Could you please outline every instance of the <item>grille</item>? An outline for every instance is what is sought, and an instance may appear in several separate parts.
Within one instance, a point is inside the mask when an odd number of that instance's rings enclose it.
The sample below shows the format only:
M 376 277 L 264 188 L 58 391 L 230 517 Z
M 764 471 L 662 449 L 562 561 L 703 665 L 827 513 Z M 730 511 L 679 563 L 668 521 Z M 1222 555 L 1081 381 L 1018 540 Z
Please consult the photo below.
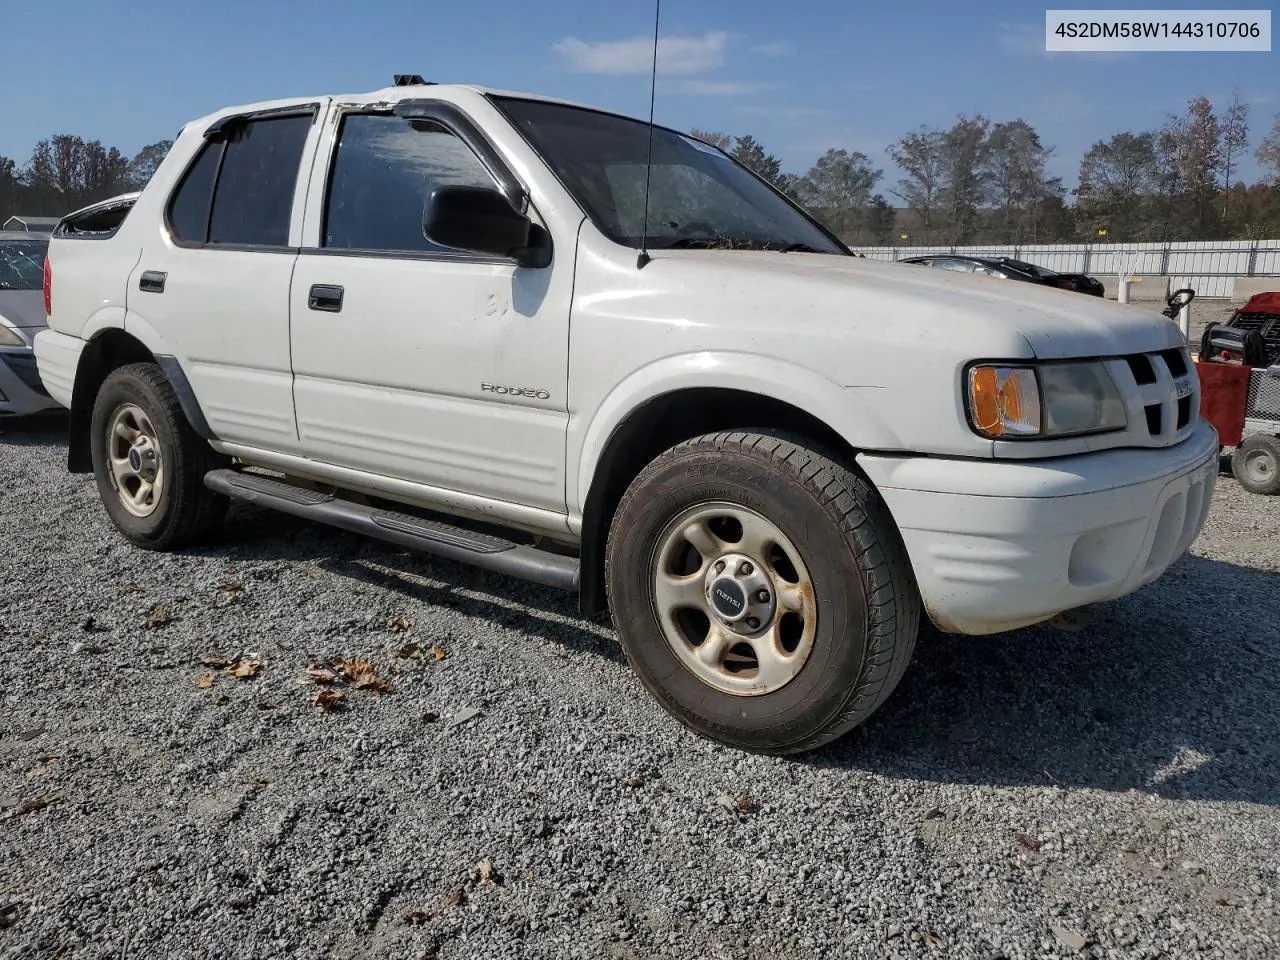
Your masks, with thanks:
M 1280 363 L 1280 314 L 1246 313 L 1239 313 L 1229 322 L 1228 326 L 1244 330 L 1258 330 L 1265 344 L 1266 360 L 1268 364 Z
M 1132 411 L 1135 403 L 1141 406 L 1143 419 L 1130 423 L 1128 435 L 1149 445 L 1161 446 L 1176 443 L 1189 433 L 1198 415 L 1199 393 L 1197 378 L 1192 376 L 1188 351 L 1184 349 L 1167 349 L 1148 353 L 1126 355 L 1119 370 L 1126 370 L 1132 375 L 1133 387 L 1129 390 L 1117 380 L 1123 394 L 1129 394 L 1126 403 Z
M 1276 422 L 1280 422 L 1280 376 L 1270 374 L 1267 370 L 1255 368 L 1250 374 L 1248 392 L 1246 417 Z

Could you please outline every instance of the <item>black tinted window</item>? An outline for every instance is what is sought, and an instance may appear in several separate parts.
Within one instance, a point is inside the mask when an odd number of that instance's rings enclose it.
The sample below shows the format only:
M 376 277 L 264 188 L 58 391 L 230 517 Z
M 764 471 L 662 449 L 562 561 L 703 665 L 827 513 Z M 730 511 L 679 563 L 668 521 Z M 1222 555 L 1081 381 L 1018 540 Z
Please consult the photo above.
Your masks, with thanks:
M 303 149 L 312 121 L 311 115 L 254 121 L 237 127 L 226 144 L 224 157 L 215 190 L 209 237 L 211 243 L 266 245 L 282 246 L 287 244 L 292 205 Z
M 190 243 L 201 243 L 206 242 L 213 183 L 222 149 L 222 143 L 208 143 L 202 149 L 194 165 L 189 169 L 172 199 L 169 214 L 171 230 L 177 240 Z
M 397 251 L 427 251 L 445 249 L 426 238 L 423 232 L 425 205 L 435 188 L 445 185 L 498 186 L 466 143 L 436 123 L 390 116 L 356 114 L 347 116 L 343 121 L 327 197 L 323 245 L 336 248 Z

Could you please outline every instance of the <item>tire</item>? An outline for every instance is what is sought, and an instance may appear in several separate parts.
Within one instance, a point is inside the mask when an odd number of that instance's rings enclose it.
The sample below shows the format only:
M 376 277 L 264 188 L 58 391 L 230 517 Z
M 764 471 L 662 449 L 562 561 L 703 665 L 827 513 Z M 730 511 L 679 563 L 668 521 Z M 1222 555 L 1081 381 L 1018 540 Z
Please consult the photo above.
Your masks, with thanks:
M 229 464 L 193 431 L 169 382 L 155 363 L 134 363 L 115 369 L 103 382 L 95 399 L 90 428 L 91 457 L 99 493 L 113 523 L 129 542 L 146 549 L 167 551 L 202 542 L 221 524 L 230 501 L 207 490 L 203 482 L 206 472 Z M 153 485 L 148 495 L 143 488 L 148 481 Z
M 758 753 L 789 754 L 815 749 L 862 723 L 889 696 L 906 670 L 920 626 L 921 602 L 906 552 L 888 509 L 869 482 L 798 437 L 764 430 L 695 437 L 664 452 L 634 478 L 615 513 L 606 550 L 606 582 L 611 613 L 632 669 L 662 706 L 689 729 L 719 743 Z M 774 614 L 754 637 L 751 618 L 726 625 L 725 617 L 743 616 L 737 602 L 745 597 L 749 613 L 763 597 L 771 597 Z M 770 605 L 761 602 L 755 624 L 765 624 Z
M 1273 495 L 1280 493 L 1280 438 L 1262 434 L 1255 434 L 1244 439 L 1232 456 L 1231 464 L 1233 477 L 1246 489 L 1256 494 Z

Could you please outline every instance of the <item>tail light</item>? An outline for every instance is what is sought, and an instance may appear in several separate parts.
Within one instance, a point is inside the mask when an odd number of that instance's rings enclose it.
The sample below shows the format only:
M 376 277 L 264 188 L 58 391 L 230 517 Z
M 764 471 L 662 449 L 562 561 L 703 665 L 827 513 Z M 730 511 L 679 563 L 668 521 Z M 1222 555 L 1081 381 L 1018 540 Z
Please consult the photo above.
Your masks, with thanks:
M 51 263 L 48 256 L 46 255 L 43 266 L 43 292 L 44 308 L 46 316 L 51 316 L 52 279 L 53 279 Z

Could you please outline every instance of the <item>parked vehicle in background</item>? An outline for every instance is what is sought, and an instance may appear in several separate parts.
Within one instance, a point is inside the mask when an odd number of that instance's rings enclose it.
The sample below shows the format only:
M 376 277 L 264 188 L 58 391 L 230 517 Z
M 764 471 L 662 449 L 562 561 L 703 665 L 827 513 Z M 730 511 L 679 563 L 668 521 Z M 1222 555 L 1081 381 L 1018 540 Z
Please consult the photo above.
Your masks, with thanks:
M 558 100 L 410 80 L 373 93 L 276 101 L 223 110 L 187 125 L 141 195 L 64 219 L 49 248 L 50 328 L 36 338 L 42 380 L 70 410 L 69 469 L 94 473 L 107 513 L 125 538 L 144 549 L 174 550 L 213 534 L 233 497 L 580 594 L 584 614 L 610 611 L 633 669 L 666 709 L 701 735 L 745 749 L 787 754 L 819 746 L 862 722 L 890 695 L 908 665 L 922 615 L 951 632 L 985 635 L 1047 620 L 1067 610 L 1122 596 L 1158 578 L 1200 533 L 1217 475 L 1217 435 L 1197 417 L 1198 384 L 1180 331 L 1161 317 L 1026 285 L 1018 288 L 858 258 L 801 208 L 726 154 L 679 132 Z
M 960 255 L 930 255 L 902 259 L 901 263 L 918 264 L 963 273 L 969 273 L 1039 284 L 1101 297 L 1104 293 L 1103 286 L 1099 281 L 1084 274 L 1062 274 L 1022 261 L 1001 257 L 984 257 Z
M 47 235 L 22 232 L 0 232 L 0 416 L 22 416 L 58 408 L 57 402 L 51 399 L 39 376 L 33 346 L 35 335 L 47 327 L 43 292 L 43 268 L 49 242 Z

